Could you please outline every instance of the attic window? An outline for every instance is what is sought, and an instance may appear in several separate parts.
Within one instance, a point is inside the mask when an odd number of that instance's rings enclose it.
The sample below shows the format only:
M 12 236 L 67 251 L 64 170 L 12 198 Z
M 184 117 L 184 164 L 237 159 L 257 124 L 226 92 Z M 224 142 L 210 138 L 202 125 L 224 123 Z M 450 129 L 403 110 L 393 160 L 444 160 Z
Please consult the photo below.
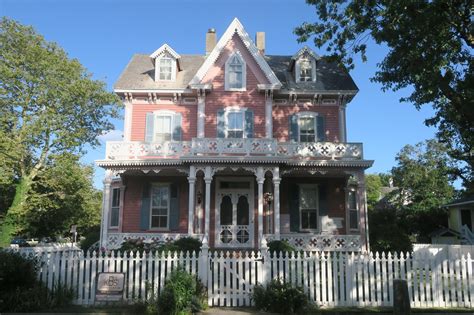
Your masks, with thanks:
M 303 55 L 305 56 L 301 56 L 296 62 L 295 71 L 296 82 L 315 82 L 316 80 L 316 64 L 315 59 L 308 55 Z
M 159 60 L 159 80 L 172 80 L 172 65 L 173 61 L 172 59 L 167 57 L 164 57 Z
M 225 89 L 232 91 L 240 91 L 245 90 L 246 86 L 246 66 L 245 62 L 239 52 L 237 52 L 230 56 L 226 63 L 225 68 Z

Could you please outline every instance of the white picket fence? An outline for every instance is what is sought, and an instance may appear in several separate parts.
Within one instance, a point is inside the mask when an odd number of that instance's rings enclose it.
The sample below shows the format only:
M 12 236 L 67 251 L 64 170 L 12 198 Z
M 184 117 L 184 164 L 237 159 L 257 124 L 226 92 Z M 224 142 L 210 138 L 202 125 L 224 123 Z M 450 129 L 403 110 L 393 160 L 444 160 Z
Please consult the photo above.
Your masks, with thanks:
M 144 254 L 136 253 L 110 253 L 109 255 L 83 254 L 79 252 L 51 252 L 37 254 L 41 264 L 38 276 L 49 288 L 53 288 L 59 283 L 75 289 L 75 303 L 85 305 L 94 303 L 97 277 L 99 272 L 120 272 L 125 274 L 124 299 L 129 302 L 148 299 L 152 296 L 160 293 L 170 272 L 179 265 L 199 277 L 208 288 L 208 302 L 210 306 L 252 306 L 250 295 L 256 283 L 267 283 L 272 279 L 279 278 L 296 286 L 302 287 L 310 299 L 319 305 L 325 307 L 354 306 L 358 307 L 373 306 L 393 306 L 393 279 L 406 279 L 412 307 L 418 308 L 437 307 L 474 307 L 474 288 L 473 261 L 469 255 L 449 260 L 442 256 L 425 255 L 414 258 L 409 253 L 396 255 L 375 253 L 313 252 L 280 253 L 272 255 L 266 250 L 255 252 L 236 252 L 210 251 L 204 249 L 199 253 Z

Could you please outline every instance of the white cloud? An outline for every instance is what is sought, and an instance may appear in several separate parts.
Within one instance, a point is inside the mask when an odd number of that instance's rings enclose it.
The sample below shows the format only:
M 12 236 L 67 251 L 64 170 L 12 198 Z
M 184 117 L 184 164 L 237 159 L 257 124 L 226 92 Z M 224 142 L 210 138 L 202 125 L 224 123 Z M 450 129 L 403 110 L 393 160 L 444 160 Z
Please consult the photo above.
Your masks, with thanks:
M 121 130 L 111 130 L 107 132 L 106 132 L 99 136 L 98 137 L 99 140 L 103 142 L 110 141 L 119 141 L 123 140 L 123 131 Z

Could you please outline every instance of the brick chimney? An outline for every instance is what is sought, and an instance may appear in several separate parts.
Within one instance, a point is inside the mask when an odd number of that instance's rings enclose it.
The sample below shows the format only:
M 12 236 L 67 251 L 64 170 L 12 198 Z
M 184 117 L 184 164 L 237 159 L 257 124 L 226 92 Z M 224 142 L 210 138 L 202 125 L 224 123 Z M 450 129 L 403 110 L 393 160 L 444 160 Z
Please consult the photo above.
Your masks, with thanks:
M 265 53 L 265 32 L 257 32 L 255 38 L 256 46 L 261 54 L 264 55 Z
M 210 28 L 206 34 L 206 55 L 209 55 L 212 51 L 216 45 L 216 32 L 214 28 Z

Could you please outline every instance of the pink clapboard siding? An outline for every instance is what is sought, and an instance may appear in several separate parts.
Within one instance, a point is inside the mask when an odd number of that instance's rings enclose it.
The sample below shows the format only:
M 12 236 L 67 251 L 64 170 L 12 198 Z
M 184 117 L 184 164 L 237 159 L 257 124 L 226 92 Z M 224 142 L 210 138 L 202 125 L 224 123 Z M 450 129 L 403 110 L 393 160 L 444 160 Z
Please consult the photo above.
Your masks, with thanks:
M 205 137 L 217 137 L 217 127 L 216 115 L 218 110 L 230 106 L 236 106 L 245 107 L 254 111 L 254 137 L 265 137 L 265 95 L 257 90 L 257 84 L 266 84 L 268 81 L 264 74 L 238 36 L 234 34 L 234 37 L 230 40 L 217 60 L 202 80 L 203 83 L 213 83 L 213 90 L 206 97 L 206 106 Z M 246 62 L 246 91 L 225 91 L 225 63 L 232 52 L 238 49 Z
M 132 104 L 132 116 L 131 137 L 131 141 L 144 141 L 145 137 L 146 117 L 146 113 L 160 110 L 169 110 L 177 113 L 181 113 L 182 117 L 182 141 L 189 141 L 194 137 L 196 137 L 197 129 L 197 105 L 194 104 L 190 105 L 174 104 L 170 103 L 154 104 L 142 103 L 144 104 L 136 103 Z
M 179 187 L 179 207 L 180 211 L 179 220 L 179 229 L 171 231 L 169 232 L 178 233 L 187 233 L 188 215 L 188 185 L 186 177 L 156 177 L 134 176 L 130 176 L 125 179 L 126 188 L 124 197 L 123 214 L 122 213 L 123 219 L 122 232 L 126 233 L 145 232 L 152 232 L 156 233 L 158 231 L 142 231 L 140 228 L 140 213 L 142 198 L 142 191 L 145 183 L 150 182 L 177 183 Z

